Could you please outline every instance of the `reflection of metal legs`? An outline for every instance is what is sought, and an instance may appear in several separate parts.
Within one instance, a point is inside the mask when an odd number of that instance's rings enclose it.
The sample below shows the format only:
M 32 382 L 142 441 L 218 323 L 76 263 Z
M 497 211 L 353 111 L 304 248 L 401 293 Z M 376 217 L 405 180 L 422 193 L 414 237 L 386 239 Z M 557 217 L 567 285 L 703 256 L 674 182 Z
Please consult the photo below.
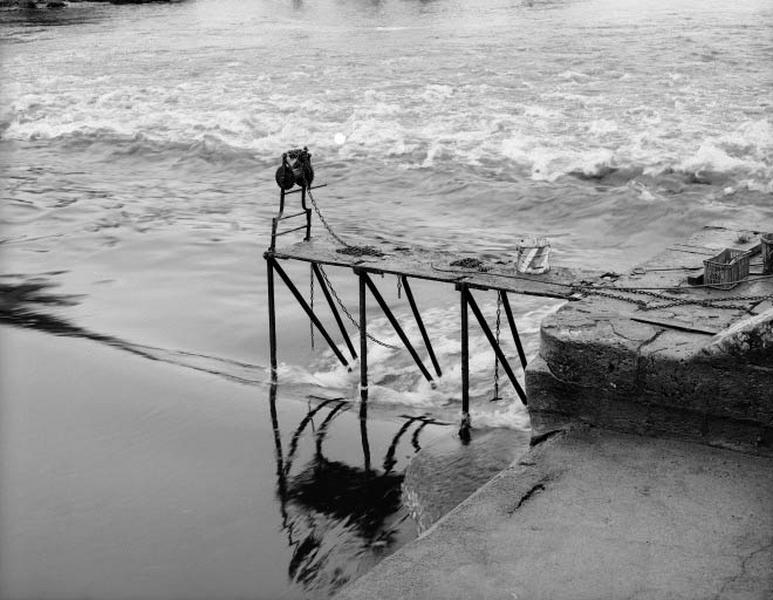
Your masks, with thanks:
M 283 526 L 287 524 L 286 493 L 287 488 L 284 467 L 284 461 L 281 437 L 276 406 L 278 385 L 276 372 L 272 370 L 269 392 L 269 398 L 270 414 L 274 438 L 277 485 L 278 494 L 280 502 L 280 510 L 283 522 Z
M 360 415 L 359 413 L 360 423 L 361 443 L 363 453 L 364 469 L 367 473 L 371 473 L 371 456 L 367 428 L 367 390 L 362 390 L 362 400 L 360 404 Z
M 384 472 L 386 473 L 390 472 L 396 463 L 394 456 L 396 452 L 397 446 L 401 438 L 414 422 L 422 419 L 422 417 L 411 417 L 403 424 L 393 438 L 384 460 L 383 465 Z
M 344 410 L 349 409 L 349 404 L 347 401 L 341 400 L 338 405 L 331 410 L 321 424 L 316 433 L 316 454 L 319 459 L 322 455 L 322 444 L 326 436 L 328 427 L 334 418 Z
M 340 398 L 331 398 L 322 402 L 312 410 L 310 410 L 300 423 L 293 435 L 284 467 L 285 474 L 289 473 L 298 445 L 301 435 L 306 427 L 316 414 L 328 405 L 335 402 L 342 402 Z

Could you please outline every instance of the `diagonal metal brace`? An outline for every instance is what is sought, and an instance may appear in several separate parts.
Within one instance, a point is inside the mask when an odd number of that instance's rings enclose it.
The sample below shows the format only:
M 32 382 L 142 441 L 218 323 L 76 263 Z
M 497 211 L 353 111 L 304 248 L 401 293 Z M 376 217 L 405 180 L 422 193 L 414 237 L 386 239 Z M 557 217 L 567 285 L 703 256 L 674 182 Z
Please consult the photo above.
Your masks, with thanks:
M 435 371 L 438 377 L 442 377 L 442 372 L 430 340 L 413 295 L 412 291 L 408 282 L 408 278 L 404 275 L 400 275 L 400 280 L 410 305 L 429 356 Z
M 500 289 L 499 293 L 505 309 L 506 315 L 522 366 L 525 369 L 527 365 L 527 361 L 523 346 L 516 325 L 506 291 Z
M 467 301 L 495 353 L 497 358 L 504 369 L 520 398 L 523 404 L 527 406 L 527 398 L 525 393 L 516 378 L 510 366 L 495 337 L 488 326 L 485 319 L 472 294 L 466 286 L 461 288 L 461 293 L 467 297 Z
M 433 378 L 424 365 L 410 341 L 377 288 L 368 275 L 366 271 L 358 271 L 369 289 L 394 329 L 409 352 L 425 378 L 430 382 L 433 382 Z
M 303 310 L 304 310 L 312 322 L 317 328 L 332 350 L 339 360 L 345 367 L 349 368 L 349 363 L 343 354 L 338 348 L 318 318 L 291 280 L 273 256 L 269 254 L 265 258 L 280 276 L 294 296 Z
M 351 354 L 352 358 L 356 359 L 357 355 L 352 342 L 349 336 L 345 326 L 331 295 L 330 291 L 317 263 L 311 262 L 312 269 L 319 283 L 321 289 L 325 297 L 343 338 Z

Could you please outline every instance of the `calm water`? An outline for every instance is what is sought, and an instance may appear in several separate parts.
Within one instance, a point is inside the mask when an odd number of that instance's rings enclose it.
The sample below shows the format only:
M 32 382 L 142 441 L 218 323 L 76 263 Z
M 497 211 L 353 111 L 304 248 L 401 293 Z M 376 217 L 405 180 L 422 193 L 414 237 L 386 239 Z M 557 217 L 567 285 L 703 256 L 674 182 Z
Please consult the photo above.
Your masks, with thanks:
M 385 239 L 446 249 L 464 256 L 510 256 L 515 238 L 536 233 L 551 237 L 555 262 L 619 271 L 713 219 L 773 224 L 773 6 L 765 0 L 716 1 L 294 0 L 192 0 L 168 5 L 115 6 L 78 2 L 61 11 L 1 11 L 0 161 L 3 171 L 1 270 L 6 309 L 16 322 L 85 339 L 73 349 L 43 333 L 3 335 L 4 445 L 0 513 L 3 534 L 0 593 L 22 597 L 323 597 L 416 534 L 399 501 L 400 473 L 413 451 L 414 422 L 395 447 L 395 467 L 383 464 L 406 415 L 427 414 L 443 422 L 457 418 L 460 380 L 456 297 L 443 287 L 415 286 L 446 375 L 433 391 L 404 354 L 374 346 L 368 446 L 362 446 L 356 376 L 339 367 L 320 341 L 310 350 L 308 323 L 288 295 L 280 297 L 280 384 L 276 401 L 279 436 L 272 433 L 263 252 L 277 196 L 273 173 L 283 150 L 306 144 L 314 154 L 321 207 L 338 233 L 352 240 Z M 526 431 L 529 419 L 507 385 L 504 402 L 490 403 L 493 358 L 481 337 L 473 339 L 474 424 Z M 539 320 L 556 305 L 526 298 L 515 308 L 529 353 L 536 352 Z M 347 272 L 329 271 L 342 298 L 354 309 L 357 290 Z M 452 428 L 428 424 L 415 439 L 418 445 L 453 436 Z M 389 278 L 378 282 L 400 316 L 409 310 Z M 397 341 L 385 320 L 374 313 L 369 327 L 381 339 Z M 326 404 L 296 437 L 308 411 L 335 397 L 351 402 Z M 295 456 L 289 469 L 277 468 L 277 451 Z M 347 504 L 346 498 L 368 498 L 375 512 Z M 289 272 L 307 289 L 308 271 L 296 267 Z M 379 480 L 362 479 L 369 463 Z

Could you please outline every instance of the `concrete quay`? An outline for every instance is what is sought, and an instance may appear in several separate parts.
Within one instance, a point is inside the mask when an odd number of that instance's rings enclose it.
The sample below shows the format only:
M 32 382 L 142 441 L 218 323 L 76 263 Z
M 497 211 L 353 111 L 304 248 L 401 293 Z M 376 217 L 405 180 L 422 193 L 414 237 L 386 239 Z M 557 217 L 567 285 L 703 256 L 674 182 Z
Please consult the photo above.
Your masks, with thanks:
M 542 322 L 540 355 L 527 368 L 527 386 L 533 435 L 539 435 L 571 424 L 582 423 L 645 435 L 673 437 L 760 454 L 773 455 L 773 309 L 769 298 L 773 297 L 773 279 L 754 276 L 730 290 L 690 286 L 686 279 L 703 260 L 727 247 L 748 250 L 759 242 L 759 234 L 744 235 L 745 230 L 732 226 L 713 226 L 702 229 L 682 244 L 677 244 L 603 288 L 602 295 L 591 294 L 578 302 L 571 302 Z M 761 273 L 759 253 L 752 258 L 751 273 Z M 657 287 L 673 290 L 664 295 Z
M 540 354 L 527 368 L 527 391 L 533 430 L 532 448 L 412 542 L 342 590 L 339 599 L 641 600 L 773 599 L 773 310 L 768 299 L 773 293 L 773 279 L 747 280 L 730 290 L 687 286 L 687 276 L 699 272 L 703 260 L 728 247 L 749 250 L 760 237 L 735 226 L 716 225 L 704 229 L 624 275 L 610 274 L 608 284 L 565 306 L 543 322 Z M 760 270 L 758 259 L 752 259 L 750 279 Z

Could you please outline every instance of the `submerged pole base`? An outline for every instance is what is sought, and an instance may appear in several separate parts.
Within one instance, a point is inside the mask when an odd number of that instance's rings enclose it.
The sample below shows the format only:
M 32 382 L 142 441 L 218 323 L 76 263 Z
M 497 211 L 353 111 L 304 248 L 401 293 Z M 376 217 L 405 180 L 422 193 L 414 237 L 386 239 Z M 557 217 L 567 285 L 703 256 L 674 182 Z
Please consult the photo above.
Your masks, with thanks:
M 459 435 L 460 439 L 464 445 L 468 444 L 471 439 L 471 421 L 469 413 L 463 413 L 462 419 L 460 424 Z

